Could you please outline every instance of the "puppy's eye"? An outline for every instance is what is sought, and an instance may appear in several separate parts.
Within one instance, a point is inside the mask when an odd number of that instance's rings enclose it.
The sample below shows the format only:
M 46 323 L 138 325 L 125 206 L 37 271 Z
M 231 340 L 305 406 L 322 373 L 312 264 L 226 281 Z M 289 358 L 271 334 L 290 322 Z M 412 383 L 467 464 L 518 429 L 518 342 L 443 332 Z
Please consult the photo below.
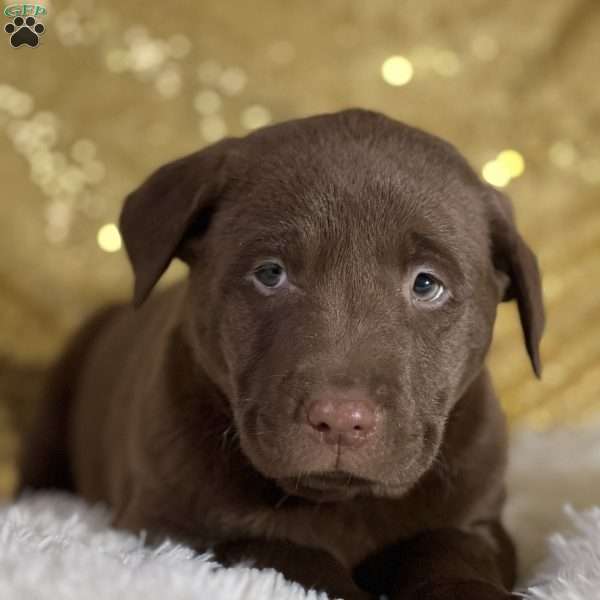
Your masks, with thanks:
M 430 302 L 439 299 L 443 294 L 445 289 L 442 283 L 432 275 L 425 272 L 421 272 L 415 278 L 412 289 L 413 296 L 420 301 L 426 301 Z
M 255 269 L 253 274 L 255 279 L 264 286 L 270 288 L 275 288 L 280 286 L 286 281 L 286 272 L 282 265 L 274 262 L 265 262 Z

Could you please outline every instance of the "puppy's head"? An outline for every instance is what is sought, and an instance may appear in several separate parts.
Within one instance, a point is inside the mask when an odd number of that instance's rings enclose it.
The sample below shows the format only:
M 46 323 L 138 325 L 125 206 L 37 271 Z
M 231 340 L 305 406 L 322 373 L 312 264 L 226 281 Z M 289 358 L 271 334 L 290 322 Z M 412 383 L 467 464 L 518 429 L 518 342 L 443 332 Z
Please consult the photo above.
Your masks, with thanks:
M 284 123 L 261 130 L 241 139 L 228 139 L 162 167 L 126 200 L 120 225 L 135 274 L 135 303 L 142 304 L 174 255 L 189 263 L 190 326 L 199 361 L 225 392 L 244 453 L 256 469 L 292 493 L 320 500 L 340 499 L 361 493 L 396 495 L 404 492 L 432 465 L 453 406 L 480 372 L 490 341 L 498 302 L 516 298 L 527 348 L 535 373 L 540 374 L 539 343 L 544 321 L 539 275 L 535 258 L 516 231 L 508 200 L 481 181 L 451 145 L 423 132 L 374 113 L 354 110 Z

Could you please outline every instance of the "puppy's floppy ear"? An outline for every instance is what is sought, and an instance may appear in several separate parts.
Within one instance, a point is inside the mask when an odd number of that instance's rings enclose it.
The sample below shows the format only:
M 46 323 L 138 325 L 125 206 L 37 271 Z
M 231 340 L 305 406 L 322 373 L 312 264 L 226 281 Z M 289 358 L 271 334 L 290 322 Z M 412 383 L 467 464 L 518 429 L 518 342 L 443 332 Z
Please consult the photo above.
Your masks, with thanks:
M 539 346 L 544 327 L 545 319 L 542 291 L 541 278 L 536 257 L 521 237 L 516 228 L 512 207 L 508 198 L 496 190 L 489 188 L 490 199 L 492 248 L 494 264 L 508 281 L 502 301 L 517 300 L 520 319 L 526 347 L 535 374 L 539 378 L 541 374 L 541 364 Z
M 195 233 L 201 233 L 205 230 L 225 181 L 224 166 L 228 152 L 235 143 L 235 138 L 228 138 L 195 153 L 184 157 L 160 167 L 137 189 L 127 196 L 120 218 L 120 229 L 135 276 L 134 303 L 137 307 L 142 304 L 169 265 L 189 229 L 194 226 Z

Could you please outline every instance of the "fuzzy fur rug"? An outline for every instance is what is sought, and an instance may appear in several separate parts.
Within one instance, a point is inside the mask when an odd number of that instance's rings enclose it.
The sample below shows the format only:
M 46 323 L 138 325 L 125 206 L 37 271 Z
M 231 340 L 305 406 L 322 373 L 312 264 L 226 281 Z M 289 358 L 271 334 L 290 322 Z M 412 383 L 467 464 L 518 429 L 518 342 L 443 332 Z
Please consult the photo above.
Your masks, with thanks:
M 131 600 L 326 600 L 326 595 L 303 591 L 298 585 L 287 582 L 273 570 L 258 571 L 246 565 L 227 570 L 215 567 L 208 555 L 196 556 L 189 548 L 169 543 L 154 549 L 145 547 L 141 538 L 108 528 L 109 514 L 101 508 L 90 507 L 71 497 L 56 495 L 38 495 L 0 508 L 0 599 L 6 600 L 99 600 L 118 598 Z M 520 588 L 527 600 L 600 600 L 600 426 L 542 434 L 527 432 L 513 432 L 506 522 L 518 542 L 524 576 Z

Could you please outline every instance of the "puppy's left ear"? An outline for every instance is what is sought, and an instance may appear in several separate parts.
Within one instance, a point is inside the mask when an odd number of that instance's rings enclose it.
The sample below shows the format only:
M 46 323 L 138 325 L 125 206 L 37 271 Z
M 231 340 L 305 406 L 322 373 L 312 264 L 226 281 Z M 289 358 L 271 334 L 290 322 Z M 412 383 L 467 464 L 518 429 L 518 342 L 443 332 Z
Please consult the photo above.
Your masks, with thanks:
M 174 257 L 179 256 L 182 243 L 192 229 L 196 236 L 202 235 L 207 228 L 226 181 L 225 164 L 229 153 L 236 142 L 236 138 L 228 138 L 195 153 L 178 159 L 159 168 L 137 189 L 127 196 L 120 218 L 119 226 L 135 276 L 134 295 L 134 305 L 138 306 L 142 304 Z
M 536 257 L 517 231 L 511 203 L 509 199 L 495 189 L 489 188 L 491 219 L 492 250 L 495 267 L 508 279 L 502 301 L 508 301 L 516 299 L 526 348 L 534 371 L 537 377 L 541 377 L 541 363 L 539 346 L 545 323 L 545 314 L 543 302 L 541 278 Z

